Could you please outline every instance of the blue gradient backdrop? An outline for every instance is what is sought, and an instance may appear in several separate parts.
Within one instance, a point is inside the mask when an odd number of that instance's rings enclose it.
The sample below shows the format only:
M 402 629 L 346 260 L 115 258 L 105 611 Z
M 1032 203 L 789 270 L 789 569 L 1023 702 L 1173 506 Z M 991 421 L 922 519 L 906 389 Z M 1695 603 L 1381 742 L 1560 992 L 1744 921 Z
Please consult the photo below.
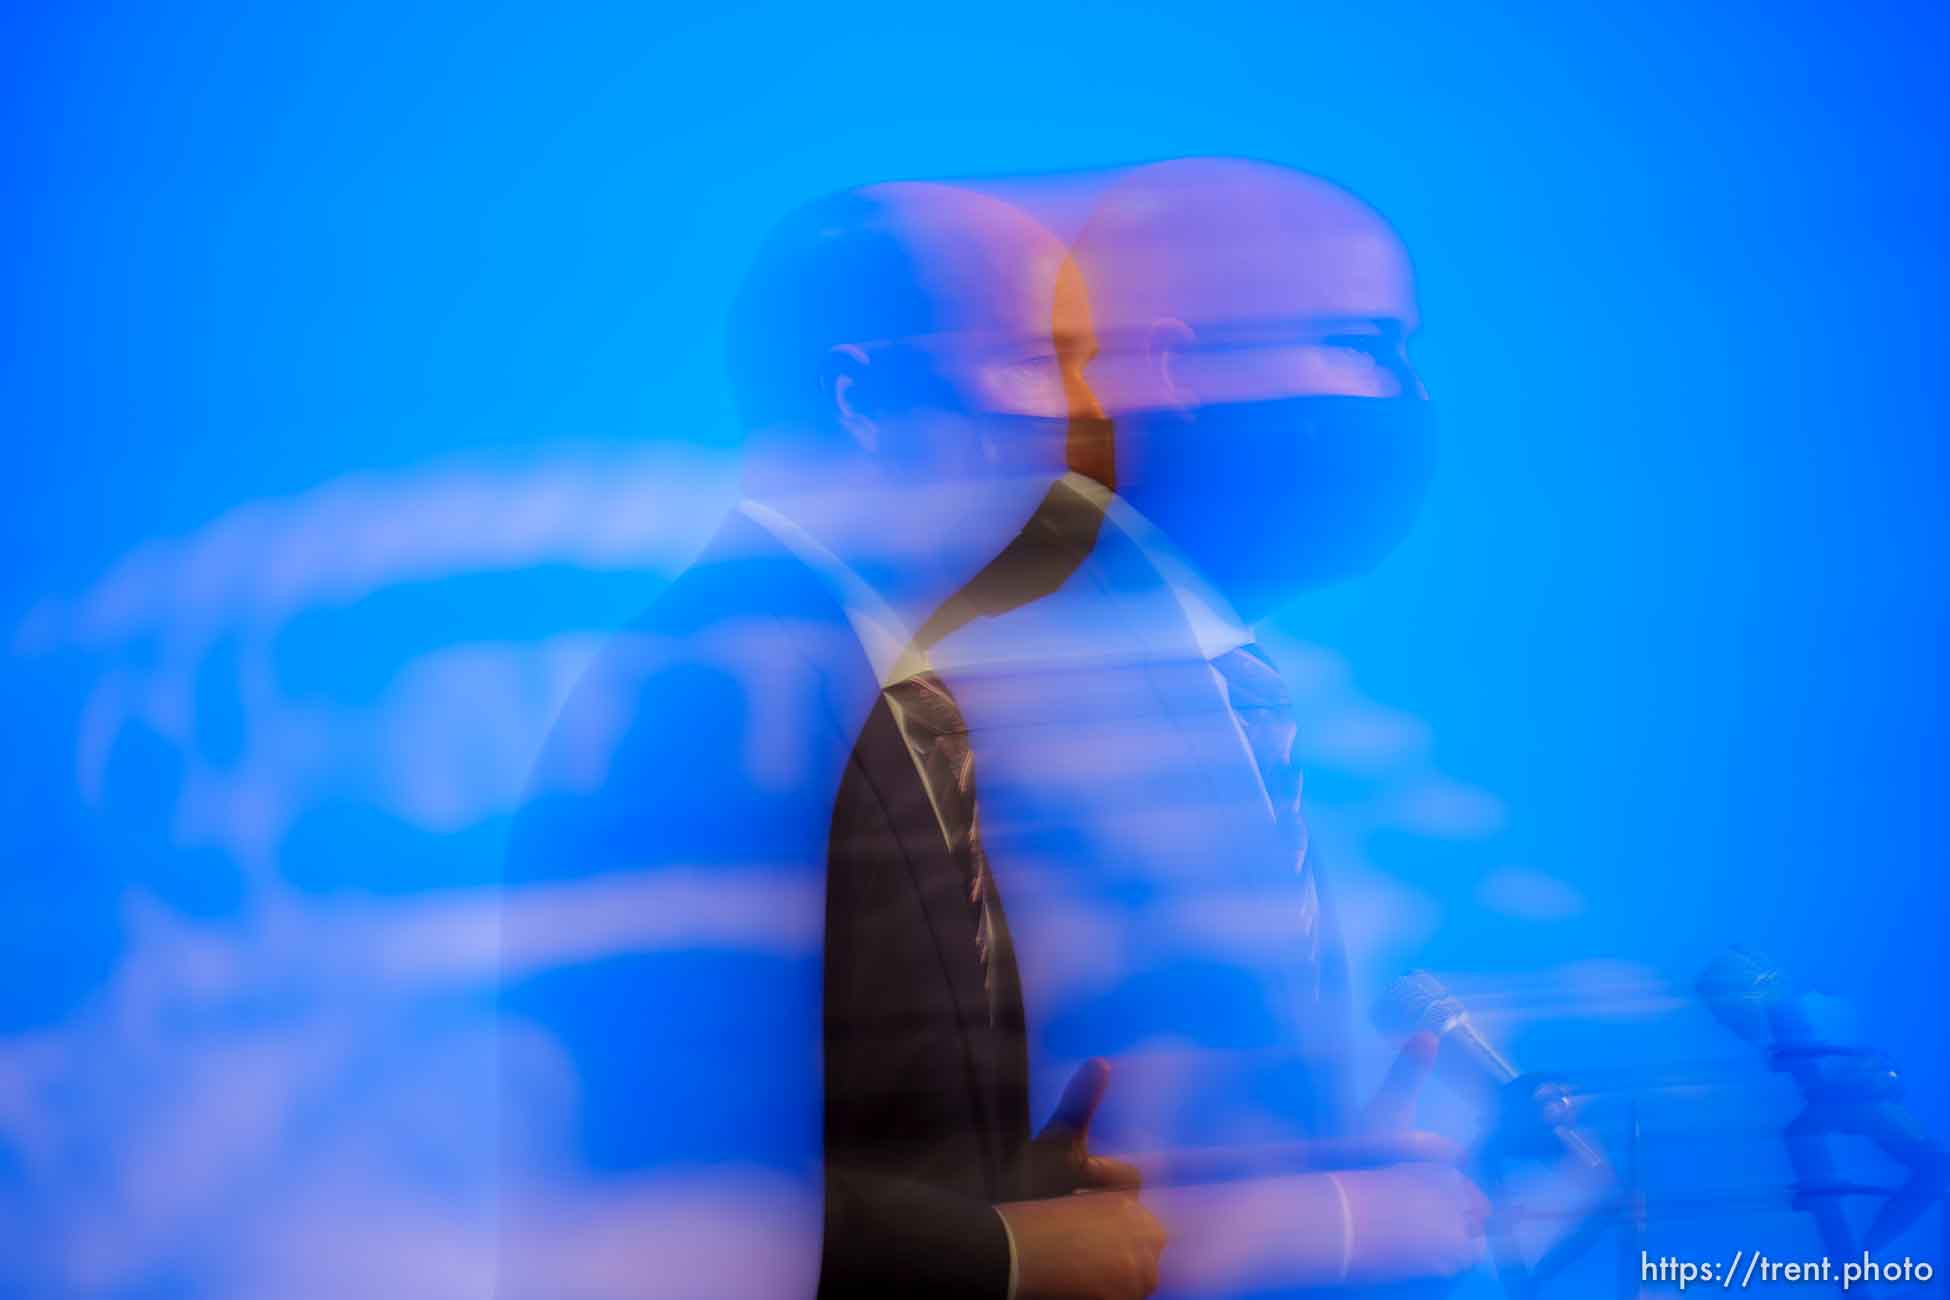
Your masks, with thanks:
M 1364 695 L 1418 721 L 1432 762 L 1494 802 L 1490 831 L 1459 837 L 1379 836 L 1367 855 L 1434 905 L 1439 922 L 1387 957 L 1487 976 L 1602 958 L 1682 981 L 1728 941 L 1747 939 L 1858 1009 L 1863 1037 L 1894 1052 L 1926 1121 L 1950 1132 L 1943 1008 L 1946 556 L 1943 402 L 1945 19 L 1938 7 L 1793 3 L 1764 6 L 1129 5 L 321 6 L 19 7 L 8 16 L 0 88 L 0 390 L 11 457 L 0 620 L 13 636 L 152 539 L 190 536 L 241 503 L 290 498 L 358 472 L 404 483 L 428 466 L 521 466 L 566 447 L 585 457 L 734 446 L 718 341 L 732 286 L 766 225 L 809 195 L 874 179 L 1036 172 L 1219 151 L 1314 169 L 1362 193 L 1396 223 L 1418 262 L 1425 327 L 1415 350 L 1442 419 L 1443 458 L 1432 504 L 1410 542 L 1373 577 L 1310 597 L 1281 629 L 1344 660 Z M 0 901 L 0 1037 L 54 1033 L 84 1017 L 136 940 L 129 890 L 215 928 L 251 926 L 252 889 L 222 852 L 184 847 L 172 800 L 184 777 L 169 745 L 117 741 L 87 794 L 82 720 L 90 691 L 168 648 L 51 649 L 24 630 L 6 647 Z M 332 623 L 273 652 L 285 691 L 330 708 L 381 694 L 396 645 L 613 626 L 653 597 L 659 575 L 553 568 L 417 586 L 315 615 Z M 277 861 L 300 895 L 396 896 L 489 878 L 498 822 L 417 838 L 353 811 L 295 826 Z M 196 741 L 216 771 L 239 724 L 219 682 L 200 698 Z M 1542 905 L 1499 910 L 1482 882 L 1507 868 L 1554 881 Z

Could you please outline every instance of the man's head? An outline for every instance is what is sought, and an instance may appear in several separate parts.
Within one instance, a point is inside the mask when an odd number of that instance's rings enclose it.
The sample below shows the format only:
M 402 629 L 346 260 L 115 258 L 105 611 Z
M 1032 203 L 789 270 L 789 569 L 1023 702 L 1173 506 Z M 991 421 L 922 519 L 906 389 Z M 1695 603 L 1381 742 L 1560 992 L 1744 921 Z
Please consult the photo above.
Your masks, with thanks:
M 1081 365 L 1060 363 L 1052 335 L 1053 300 L 1067 250 L 1045 228 L 1013 205 L 954 186 L 894 182 L 839 194 L 804 207 L 776 227 L 745 281 L 732 312 L 728 365 L 749 439 L 747 490 L 793 504 L 797 516 L 849 559 L 953 569 L 970 558 L 987 559 L 1022 523 L 1063 465 L 1063 438 Z M 968 555 L 940 555 L 952 543 Z
M 888 466 L 963 473 L 965 456 L 979 452 L 996 458 L 1004 449 L 980 437 L 1013 419 L 1062 421 L 1068 410 L 1051 336 L 1052 301 L 1066 249 L 1022 210 L 993 198 L 941 183 L 889 183 L 833 195 L 800 209 L 775 229 L 745 280 L 730 321 L 729 367 L 746 431 L 764 443 L 811 445 L 830 455 L 864 455 Z
M 1320 178 L 1264 163 L 1230 159 L 1184 159 L 1134 169 L 1106 192 L 1072 250 L 1089 296 L 1100 354 L 1089 370 L 1097 395 L 1113 413 L 1307 395 L 1385 396 L 1424 395 L 1406 356 L 1406 341 L 1419 324 L 1407 251 L 1381 215 L 1354 195 Z
M 1361 571 L 1395 542 L 1412 517 L 1428 473 L 1426 394 L 1407 357 L 1406 341 L 1418 325 L 1410 265 L 1401 243 L 1373 208 L 1325 180 L 1267 164 L 1225 159 L 1190 159 L 1135 169 L 1107 191 L 1073 247 L 1074 278 L 1082 284 L 1088 319 L 1072 316 L 1095 337 L 1087 381 L 1116 427 L 1116 486 L 1165 529 L 1254 618 L 1307 584 Z

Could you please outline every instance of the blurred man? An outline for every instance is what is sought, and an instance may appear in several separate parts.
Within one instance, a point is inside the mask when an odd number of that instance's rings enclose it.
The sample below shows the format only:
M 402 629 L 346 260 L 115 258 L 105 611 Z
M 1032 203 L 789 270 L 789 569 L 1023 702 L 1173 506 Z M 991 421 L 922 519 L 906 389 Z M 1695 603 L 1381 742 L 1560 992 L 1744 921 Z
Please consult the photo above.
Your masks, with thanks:
M 1079 237 L 1059 289 L 1055 336 L 1077 421 L 1066 475 L 1013 544 L 931 621 L 922 636 L 959 700 L 984 777 L 983 832 L 996 872 L 1009 882 L 1023 963 L 1032 1057 L 1053 1063 L 1109 1052 L 1124 1079 L 1100 1121 L 1118 1148 L 1154 1151 L 1147 1197 L 1174 1233 L 1165 1261 L 1167 1290 L 1214 1292 L 1449 1275 L 1476 1259 L 1486 1206 L 1456 1170 L 1418 1157 L 1454 1155 L 1440 1141 L 1407 1131 L 1433 1043 L 1415 1041 L 1362 1117 L 1346 1103 L 1347 988 L 1331 900 L 1307 851 L 1291 709 L 1280 677 L 1247 626 L 1309 584 L 1357 572 L 1392 545 L 1413 515 L 1428 470 L 1427 403 L 1403 351 L 1416 319 L 1407 259 L 1384 221 L 1344 190 L 1283 169 L 1212 159 L 1139 168 L 1109 187 Z M 1353 1162 L 1396 1166 L 1328 1174 L 1291 1172 Z
M 888 1295 L 1136 1298 L 1152 1288 L 1162 1234 L 1135 1198 L 1131 1170 L 1088 1155 L 1084 1138 L 1106 1078 L 1086 1067 L 1040 1140 L 1030 1140 L 1021 997 L 1006 914 L 981 846 L 973 765 L 956 704 L 912 633 L 1017 531 L 1058 472 L 1069 401 L 1048 330 L 1062 247 L 1019 211 L 946 186 L 879 186 L 810 205 L 774 232 L 732 312 L 730 364 L 748 437 L 746 497 L 699 559 L 587 677 L 557 727 L 512 850 L 506 927 L 510 1178 L 504 1295 Z M 552 1056 L 567 1079 L 557 1100 L 524 1081 Z

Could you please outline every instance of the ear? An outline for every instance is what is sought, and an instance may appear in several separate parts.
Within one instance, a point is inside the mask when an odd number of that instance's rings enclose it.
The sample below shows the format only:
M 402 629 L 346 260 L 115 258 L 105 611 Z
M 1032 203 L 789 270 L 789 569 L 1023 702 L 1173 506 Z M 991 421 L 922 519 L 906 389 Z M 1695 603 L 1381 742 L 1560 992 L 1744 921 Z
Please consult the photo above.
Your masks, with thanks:
M 853 440 L 862 452 L 871 454 L 877 453 L 880 433 L 878 424 L 862 410 L 859 399 L 861 382 L 871 367 L 869 355 L 855 344 L 839 344 L 829 349 L 823 372 L 823 389 L 831 399 L 835 421 Z
M 1197 340 L 1196 332 L 1184 320 L 1174 317 L 1164 317 L 1153 321 L 1147 335 L 1146 355 L 1155 382 L 1167 405 L 1181 412 L 1188 412 L 1198 405 L 1198 394 L 1186 384 L 1179 362 L 1184 354 Z

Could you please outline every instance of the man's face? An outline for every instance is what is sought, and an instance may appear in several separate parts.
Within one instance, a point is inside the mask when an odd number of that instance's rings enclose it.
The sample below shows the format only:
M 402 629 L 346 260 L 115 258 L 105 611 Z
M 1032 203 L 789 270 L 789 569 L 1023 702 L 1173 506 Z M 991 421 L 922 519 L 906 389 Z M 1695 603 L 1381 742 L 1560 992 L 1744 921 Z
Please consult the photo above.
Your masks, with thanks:
M 1064 375 L 1046 321 L 1040 331 L 1018 328 L 982 328 L 906 340 L 900 345 L 907 355 L 898 363 L 911 368 L 915 392 L 940 408 L 973 416 L 1022 416 L 1061 420 L 1066 414 Z
M 950 478 L 1039 478 L 1043 486 L 1063 470 L 1064 425 L 1079 403 L 1080 363 L 1066 355 L 1052 334 L 1052 304 L 1067 251 L 1049 232 L 1018 210 L 991 198 L 918 186 L 909 201 L 933 224 L 917 232 L 913 246 L 921 282 L 934 307 L 938 327 L 928 333 L 867 346 L 861 396 L 878 396 L 914 454 L 913 469 Z M 933 233 L 951 225 L 954 239 L 937 239 Z
M 1041 476 L 1044 482 L 1062 472 L 1062 430 L 1068 404 L 1064 377 L 1046 325 L 1038 336 L 1001 328 L 956 331 L 877 344 L 867 349 L 868 365 L 858 395 L 885 424 L 898 425 L 902 471 L 943 481 Z
M 1366 205 L 1328 182 L 1260 164 L 1192 159 L 1140 170 L 1107 196 L 1078 240 L 1075 256 L 1095 312 L 1099 351 L 1084 371 L 1115 425 L 1115 484 L 1250 620 L 1311 584 L 1361 572 L 1396 542 L 1414 518 L 1431 466 L 1427 396 L 1409 361 L 1406 344 L 1418 323 L 1408 259 L 1391 229 Z
M 1126 412 L 1311 396 L 1426 397 L 1408 356 L 1408 342 L 1419 323 L 1409 265 L 1398 240 L 1380 221 L 1350 223 L 1343 216 L 1338 226 L 1310 234 L 1297 222 L 1268 221 L 1220 251 L 1201 244 L 1145 250 L 1134 267 L 1127 259 L 1119 274 L 1157 277 L 1171 288 L 1141 313 L 1130 313 L 1108 335 L 1088 373 Z M 1170 267 L 1144 265 L 1153 258 L 1180 262 Z

